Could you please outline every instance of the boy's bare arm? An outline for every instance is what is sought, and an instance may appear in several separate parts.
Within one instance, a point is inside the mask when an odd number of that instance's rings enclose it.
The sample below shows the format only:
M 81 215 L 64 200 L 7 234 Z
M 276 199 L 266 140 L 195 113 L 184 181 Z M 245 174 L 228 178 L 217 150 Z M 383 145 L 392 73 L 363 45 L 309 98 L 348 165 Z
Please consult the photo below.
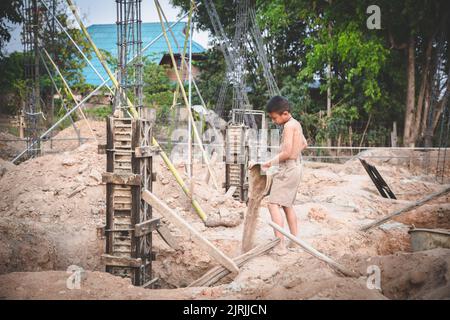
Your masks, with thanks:
M 300 123 L 300 132 L 302 147 L 301 145 L 300 151 L 302 151 L 307 148 L 308 144 L 307 145 L 307 141 L 303 133 L 302 127 Z

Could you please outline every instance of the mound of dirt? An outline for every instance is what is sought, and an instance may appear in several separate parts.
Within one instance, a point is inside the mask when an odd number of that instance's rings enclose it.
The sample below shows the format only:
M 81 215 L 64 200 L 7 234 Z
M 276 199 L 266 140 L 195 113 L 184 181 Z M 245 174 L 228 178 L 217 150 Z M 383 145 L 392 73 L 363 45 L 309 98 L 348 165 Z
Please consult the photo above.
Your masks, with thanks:
M 1 159 L 0 160 L 0 178 L 4 176 L 3 175 L 8 171 L 11 170 L 16 166 L 14 164 L 9 161 L 8 161 Z
M 41 270 L 49 265 L 56 269 L 64 268 L 72 264 L 78 264 L 93 270 L 99 269 L 99 256 L 103 250 L 103 242 L 97 238 L 96 228 L 104 223 L 105 192 L 101 182 L 101 174 L 103 170 L 104 156 L 96 154 L 96 147 L 91 144 L 84 144 L 75 151 L 54 155 L 47 155 L 26 161 L 7 172 L 1 179 L 0 190 L 2 201 L 0 205 L 0 225 L 3 231 L 0 235 L 2 252 L 7 255 L 0 258 L 0 270 L 4 272 L 28 270 Z M 29 254 L 16 255 L 17 251 L 30 246 Z M 50 257 L 50 261 L 40 262 L 44 257 Z M 10 263 L 18 259 L 24 263 Z
M 10 161 L 21 152 L 26 148 L 26 142 L 18 139 L 20 138 L 16 136 L 7 132 L 0 132 L 0 158 L 6 160 Z
M 124 279 L 107 273 L 86 271 L 80 283 L 80 289 L 68 289 L 66 281 L 72 274 L 64 271 L 45 271 L 43 272 L 16 272 L 0 276 L 0 299 L 35 299 L 68 300 L 90 299 L 95 300 L 101 299 L 124 300 L 132 300 L 143 299 L 147 300 L 170 299 L 192 299 L 194 295 L 199 293 L 200 289 L 156 290 L 149 290 L 132 286 L 128 279 Z
M 70 151 L 78 148 L 80 144 L 77 133 L 72 125 L 69 125 L 68 127 L 60 131 L 55 135 L 54 135 L 52 140 L 46 141 L 42 143 L 42 153 Z M 83 143 L 88 142 L 95 144 L 97 142 L 101 144 L 106 143 L 106 125 L 104 121 L 97 121 L 89 120 L 89 123 L 83 120 L 78 120 L 75 124 Z
M 366 257 L 367 258 L 360 257 L 352 263 L 358 266 L 360 272 L 367 272 L 367 268 L 374 265 L 379 267 L 381 272 L 381 288 L 383 294 L 391 299 L 450 299 L 450 249 L 437 248 L 432 250 L 410 253 L 398 253 L 386 256 Z

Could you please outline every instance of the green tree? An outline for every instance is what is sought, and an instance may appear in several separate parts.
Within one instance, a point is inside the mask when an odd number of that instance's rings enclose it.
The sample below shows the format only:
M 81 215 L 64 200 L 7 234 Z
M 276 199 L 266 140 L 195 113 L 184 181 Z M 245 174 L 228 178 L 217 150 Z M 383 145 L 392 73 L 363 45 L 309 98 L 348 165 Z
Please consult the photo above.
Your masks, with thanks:
M 0 57 L 0 70 L 2 70 L 2 75 L 0 78 L 0 104 L 2 113 L 11 114 L 15 114 L 18 108 L 20 108 L 25 91 L 25 83 L 23 75 L 23 54 L 19 52 L 15 52 L 10 55 Z
M 12 24 L 15 25 L 19 24 L 22 20 L 20 11 L 22 6 L 22 0 L 10 0 L 8 1 L 1 1 L 0 4 L 0 56 L 2 56 L 4 47 L 10 40 L 11 36 L 10 31 L 11 33 Z
M 167 119 L 173 100 L 173 96 L 174 84 L 171 83 L 167 75 L 165 67 L 154 63 L 147 59 L 144 66 L 144 75 L 143 79 L 144 83 L 143 89 L 144 97 L 144 104 L 155 109 L 159 119 Z

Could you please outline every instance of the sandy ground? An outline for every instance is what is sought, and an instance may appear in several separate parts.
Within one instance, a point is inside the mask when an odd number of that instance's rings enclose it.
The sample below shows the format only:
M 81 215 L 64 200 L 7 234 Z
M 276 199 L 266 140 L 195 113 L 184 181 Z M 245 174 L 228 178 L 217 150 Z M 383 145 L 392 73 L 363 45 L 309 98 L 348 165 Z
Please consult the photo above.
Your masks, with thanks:
M 217 264 L 173 225 L 167 224 L 181 246 L 181 251 L 176 251 L 167 246 L 158 236 L 154 237 L 154 250 L 158 256 L 153 266 L 161 288 L 152 290 L 132 287 L 128 279 L 122 279 L 103 272 L 100 256 L 104 249 L 104 240 L 99 235 L 98 228 L 105 224 L 105 186 L 100 182 L 106 163 L 105 156 L 97 154 L 97 144 L 91 141 L 79 147 L 75 141 L 59 147 L 69 150 L 29 160 L 17 166 L 1 162 L 3 173 L 0 178 L 0 297 L 7 299 L 225 299 L 233 298 L 266 299 L 405 299 L 450 298 L 450 249 L 436 249 L 424 252 L 411 252 L 408 230 L 412 223 L 417 227 L 450 229 L 450 196 L 443 197 L 367 233 L 359 231 L 360 227 L 443 187 L 430 176 L 413 174 L 414 170 L 402 163 L 367 160 L 375 164 L 399 200 L 383 199 L 357 159 L 343 164 L 305 163 L 303 181 L 298 193 L 295 208 L 299 219 L 300 237 L 325 254 L 362 275 L 360 278 L 347 278 L 338 274 L 327 265 L 298 248 L 290 250 L 286 256 L 280 257 L 271 252 L 245 263 L 236 279 L 226 278 L 212 288 L 183 288 Z M 195 194 L 207 215 L 224 214 L 236 221 L 238 226 L 209 228 L 190 210 L 187 199 L 159 157 L 155 162 L 157 177 L 153 187 L 154 192 L 170 206 L 175 209 L 201 233 L 231 257 L 239 255 L 245 204 L 224 197 L 205 182 L 205 168 L 200 164 L 195 165 Z M 256 243 L 260 244 L 273 239 L 273 233 L 267 222 L 271 219 L 264 200 L 256 231 Z M 69 274 L 65 271 L 69 265 L 77 265 L 87 270 L 80 289 L 68 290 L 66 284 Z M 381 291 L 367 289 L 367 268 L 371 264 L 381 268 Z M 104 122 L 91 122 L 98 140 L 104 140 Z M 215 168 L 219 180 L 223 180 L 224 166 L 219 164 Z M 56 137 L 73 136 L 73 129 L 69 128 L 59 133 Z M 186 178 L 184 168 L 180 166 L 178 171 Z
M 13 158 L 26 148 L 26 142 L 24 141 L 13 141 L 20 138 L 10 133 L 6 132 L 0 132 L 0 159 L 2 159 L 8 161 L 12 160 Z

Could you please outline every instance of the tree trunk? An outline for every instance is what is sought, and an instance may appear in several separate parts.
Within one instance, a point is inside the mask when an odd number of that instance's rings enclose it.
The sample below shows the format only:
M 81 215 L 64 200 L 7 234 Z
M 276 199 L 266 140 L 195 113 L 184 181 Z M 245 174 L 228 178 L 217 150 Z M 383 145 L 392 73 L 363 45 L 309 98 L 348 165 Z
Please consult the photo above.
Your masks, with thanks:
M 417 108 L 415 114 L 414 124 L 411 131 L 411 140 L 416 143 L 421 132 L 420 127 L 423 118 L 427 119 L 427 114 L 423 113 L 423 109 L 425 97 L 425 93 L 428 86 L 431 61 L 432 46 L 433 42 L 433 38 L 431 37 L 428 42 L 427 47 L 425 54 L 425 61 L 424 66 L 422 70 L 421 85 L 420 83 L 419 95 L 417 101 Z
M 432 86 L 428 85 L 426 87 L 424 99 L 424 105 L 423 116 L 421 120 L 421 131 L 420 135 L 422 139 L 423 137 L 424 139 L 427 128 L 428 123 L 427 121 L 429 113 L 430 106 L 431 100 L 430 102 L 431 96 L 431 87 Z
M 450 66 L 449 69 L 447 73 L 447 83 L 445 88 L 445 92 L 443 92 L 443 95 L 441 99 L 437 102 L 433 119 L 432 126 L 432 132 L 434 133 L 439 122 L 439 118 L 441 117 L 442 113 L 448 102 L 449 97 L 450 93 L 450 78 L 449 80 L 450 74 Z
M 414 146 L 414 141 L 412 140 L 413 124 L 415 113 L 415 38 L 411 34 L 408 42 L 407 53 L 407 85 L 406 106 L 405 115 L 403 144 L 406 146 Z

